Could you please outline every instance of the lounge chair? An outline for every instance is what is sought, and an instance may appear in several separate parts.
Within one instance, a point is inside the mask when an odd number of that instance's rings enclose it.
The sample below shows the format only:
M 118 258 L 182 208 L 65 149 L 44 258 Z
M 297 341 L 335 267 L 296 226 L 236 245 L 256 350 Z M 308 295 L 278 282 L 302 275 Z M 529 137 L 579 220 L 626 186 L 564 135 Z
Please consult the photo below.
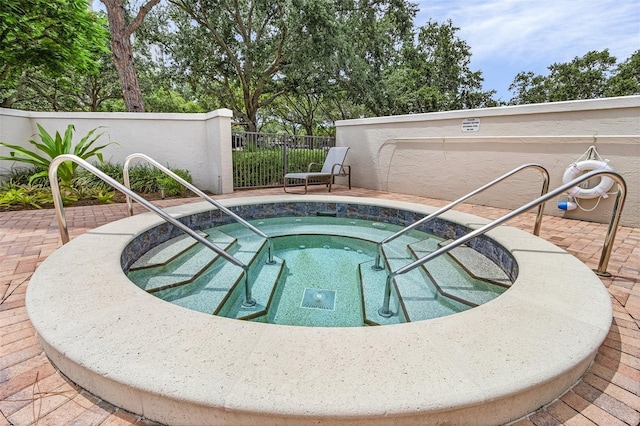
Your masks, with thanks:
M 335 176 L 349 176 L 349 189 L 350 187 L 350 166 L 343 164 L 345 160 L 349 147 L 331 147 L 328 152 L 327 156 L 320 172 L 311 172 L 312 166 L 320 163 L 309 163 L 306 173 L 287 173 L 284 177 L 284 192 L 292 192 L 287 190 L 287 180 L 304 180 L 305 192 L 306 195 L 309 182 L 325 182 L 330 193 Z

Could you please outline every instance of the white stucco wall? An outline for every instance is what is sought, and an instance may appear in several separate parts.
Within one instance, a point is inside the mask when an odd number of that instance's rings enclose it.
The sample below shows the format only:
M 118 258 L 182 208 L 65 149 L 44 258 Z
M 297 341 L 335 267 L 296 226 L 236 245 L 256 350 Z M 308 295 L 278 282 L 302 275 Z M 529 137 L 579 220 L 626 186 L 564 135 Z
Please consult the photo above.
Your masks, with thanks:
M 539 163 L 550 171 L 550 189 L 561 185 L 564 170 L 593 145 L 604 159 L 610 160 L 610 165 L 623 176 L 629 188 L 621 224 L 640 227 L 640 96 L 517 106 L 341 121 L 336 123 L 337 146 L 351 146 L 346 162 L 352 164 L 352 182 L 355 186 L 450 200 L 454 200 L 524 163 Z M 505 208 L 516 208 L 539 196 L 541 185 L 540 173 L 533 170 L 522 172 L 469 200 L 474 203 Z M 578 209 L 567 213 L 558 209 L 557 202 L 567 199 L 562 197 L 547 203 L 545 213 L 605 223 L 609 222 L 614 199 L 613 195 L 596 205 L 597 200 L 578 200 L 585 209 L 597 208 L 589 212 Z M 478 131 L 463 131 L 463 122 L 471 118 L 479 119 Z
M 340 121 L 336 123 L 337 145 L 351 147 L 346 161 L 352 165 L 352 182 L 354 186 L 453 200 L 525 163 L 539 163 L 549 170 L 552 188 L 560 186 L 565 169 L 593 145 L 627 181 L 628 193 L 621 224 L 640 227 L 640 96 L 626 97 L 541 104 Z M 36 122 L 42 124 L 49 132 L 64 131 L 68 124 L 75 124 L 78 137 L 98 126 L 104 126 L 102 142 L 117 141 L 120 145 L 111 145 L 104 150 L 106 161 L 121 162 L 131 153 L 142 152 L 171 167 L 189 169 L 196 186 L 219 194 L 232 192 L 231 131 L 231 110 L 223 109 L 204 114 L 116 113 L 45 113 L 0 109 L 0 141 L 24 145 L 37 134 Z M 521 173 L 468 201 L 480 204 L 508 208 L 516 208 L 540 195 L 541 176 L 532 170 Z M 581 200 L 580 204 L 590 212 L 578 209 L 567 213 L 557 209 L 557 202 L 566 198 L 560 197 L 547 203 L 546 213 L 605 223 L 609 223 L 614 197 L 601 200 Z M 463 122 L 471 117 L 479 120 L 477 131 L 463 131 Z M 7 172 L 14 163 L 0 160 L 0 175 Z M 0 148 L 0 155 L 9 155 L 9 149 Z
M 57 113 L 18 111 L 0 108 L 0 141 L 16 145 L 32 147 L 27 140 L 34 139 L 39 142 L 37 124 L 41 125 L 52 135 L 57 131 L 63 133 L 68 124 L 73 124 L 76 130 L 74 140 L 76 142 L 92 129 L 102 125 L 104 134 L 96 143 L 101 145 L 110 141 L 118 142 L 102 150 L 106 161 L 122 163 L 129 154 L 141 152 L 172 168 L 181 168 L 189 170 L 196 186 L 219 194 L 233 191 L 231 167 L 231 126 L 232 110 L 222 109 L 203 114 L 133 113 Z M 14 165 L 20 164 L 7 161 L 0 161 L 0 175 L 5 174 Z M 0 156 L 9 155 L 9 149 L 0 146 Z

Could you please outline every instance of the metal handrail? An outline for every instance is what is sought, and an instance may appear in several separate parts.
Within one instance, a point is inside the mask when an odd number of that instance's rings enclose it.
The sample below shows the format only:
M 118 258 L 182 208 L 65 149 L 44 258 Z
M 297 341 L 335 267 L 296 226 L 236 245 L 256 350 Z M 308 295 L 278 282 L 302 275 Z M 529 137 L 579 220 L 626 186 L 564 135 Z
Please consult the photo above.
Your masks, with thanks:
M 375 261 L 371 268 L 375 270 L 380 270 L 384 269 L 381 265 L 382 246 L 387 243 L 397 238 L 406 232 L 439 216 L 469 198 L 487 189 L 509 177 L 525 169 L 534 168 L 541 172 L 543 180 L 541 195 L 547 194 L 549 184 L 549 172 L 541 165 L 533 163 L 529 163 L 520 166 L 484 185 L 430 214 L 424 218 L 408 226 L 377 243 L 377 247 Z M 543 215 L 544 203 L 541 203 L 538 209 L 534 226 L 533 234 L 537 236 L 540 230 Z
M 613 179 L 618 185 L 617 194 L 612 213 L 612 217 L 607 232 L 598 268 L 595 273 L 601 276 L 611 276 L 606 270 L 609 261 L 619 222 L 626 198 L 627 191 L 626 182 L 620 174 L 612 171 L 597 170 L 582 175 L 571 181 L 503 216 L 481 227 L 435 251 L 387 275 L 383 304 L 377 313 L 381 316 L 387 318 L 393 315 L 389 308 L 391 289 L 391 281 L 398 275 L 408 272 L 480 235 L 484 234 L 499 225 L 564 192 L 585 181 L 597 176 L 605 175 Z
M 169 169 L 147 155 L 140 153 L 135 153 L 126 157 L 123 168 L 124 185 L 130 190 L 129 163 L 135 158 L 143 159 L 157 168 L 208 202 L 216 207 L 223 212 L 230 216 L 236 221 L 261 237 L 266 239 L 267 243 L 268 253 L 267 264 L 272 265 L 276 263 L 273 257 L 273 246 L 272 239 L 263 232 L 210 197 L 202 191 L 179 176 Z M 129 216 L 133 216 L 133 204 L 130 196 L 125 193 Z
M 252 297 L 248 280 L 249 276 L 249 267 L 244 263 L 215 245 L 181 222 L 177 220 L 161 209 L 140 196 L 81 158 L 75 155 L 67 154 L 63 154 L 58 156 L 51 161 L 49 168 L 49 176 L 57 221 L 59 226 L 62 241 L 63 245 L 69 242 L 69 237 L 65 214 L 60 190 L 57 175 L 59 165 L 66 161 L 71 161 L 81 166 L 105 182 L 126 195 L 133 198 L 149 210 L 155 213 L 169 223 L 175 226 L 193 238 L 221 256 L 226 260 L 242 268 L 244 272 L 245 280 L 245 300 L 242 305 L 249 306 L 253 306 L 257 303 Z

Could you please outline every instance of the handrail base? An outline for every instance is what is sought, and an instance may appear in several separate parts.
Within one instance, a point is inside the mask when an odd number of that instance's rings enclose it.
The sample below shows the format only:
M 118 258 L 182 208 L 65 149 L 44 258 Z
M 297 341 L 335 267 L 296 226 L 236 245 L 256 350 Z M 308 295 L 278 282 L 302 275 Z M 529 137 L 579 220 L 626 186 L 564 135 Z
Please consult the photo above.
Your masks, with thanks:
M 242 306 L 245 307 L 252 307 L 256 305 L 256 300 L 252 298 L 248 299 L 246 299 L 242 302 Z
M 385 310 L 381 307 L 378 311 L 378 315 L 385 318 L 390 318 L 393 314 L 394 313 L 390 310 Z

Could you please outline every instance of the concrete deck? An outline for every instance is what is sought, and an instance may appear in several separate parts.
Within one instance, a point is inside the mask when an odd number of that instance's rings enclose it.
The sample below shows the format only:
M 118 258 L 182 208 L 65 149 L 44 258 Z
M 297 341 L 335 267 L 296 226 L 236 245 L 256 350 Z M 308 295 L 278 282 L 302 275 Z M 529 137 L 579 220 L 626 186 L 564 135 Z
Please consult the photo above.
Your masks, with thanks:
M 24 306 L 26 287 L 35 268 L 61 244 L 53 210 L 0 213 L 0 264 L 0 292 L 2 299 L 0 306 L 0 382 L 0 410 L 3 415 L 1 424 L 147 424 L 152 423 L 98 400 L 61 376 L 47 360 L 38 344 Z M 577 385 L 560 399 L 520 420 L 517 424 L 637 424 L 640 420 L 640 287 L 637 282 L 640 277 L 640 229 L 623 227 L 619 230 L 608 270 L 614 276 L 602 280 L 611 296 L 614 311 L 612 327 L 592 366 Z M 543 222 L 541 237 L 566 250 L 594 269 L 597 265 L 606 229 L 605 225 L 546 216 Z M 126 208 L 122 204 L 67 209 L 67 219 L 72 237 L 103 224 L 126 216 Z M 336 187 L 335 194 L 384 198 L 442 206 L 445 201 L 365 190 Z M 464 204 L 458 210 L 489 218 L 499 217 L 504 210 Z M 533 223 L 533 214 L 527 214 L 513 220 L 508 224 L 530 231 Z M 237 193 L 230 196 L 264 195 L 283 194 L 281 188 Z M 198 200 L 167 200 L 160 203 L 164 207 Z M 313 188 L 310 192 L 325 193 L 319 188 Z

